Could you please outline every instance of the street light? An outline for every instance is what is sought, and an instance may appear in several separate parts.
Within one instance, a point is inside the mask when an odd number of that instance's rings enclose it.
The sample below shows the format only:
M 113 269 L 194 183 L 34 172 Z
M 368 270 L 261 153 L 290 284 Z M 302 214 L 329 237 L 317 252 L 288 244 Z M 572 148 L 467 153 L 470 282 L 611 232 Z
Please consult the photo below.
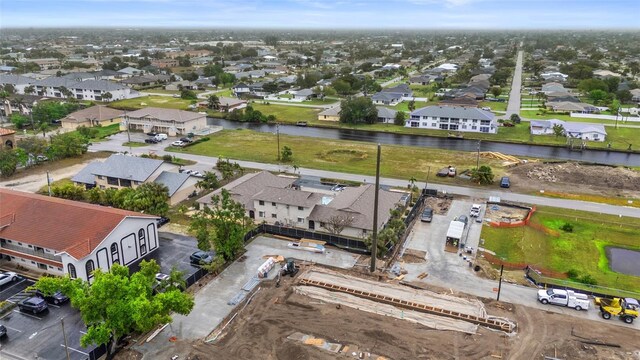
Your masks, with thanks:
M 60 318 L 64 342 L 65 352 L 66 350 L 66 356 L 67 360 L 70 360 L 70 356 L 67 338 L 64 326 L 64 318 Z M 28 339 L 30 340 L 36 337 L 39 333 L 39 331 L 37 331 L 30 335 Z M 55 326 L 55 322 L 54 324 L 44 328 L 40 331 L 43 331 L 51 328 Z

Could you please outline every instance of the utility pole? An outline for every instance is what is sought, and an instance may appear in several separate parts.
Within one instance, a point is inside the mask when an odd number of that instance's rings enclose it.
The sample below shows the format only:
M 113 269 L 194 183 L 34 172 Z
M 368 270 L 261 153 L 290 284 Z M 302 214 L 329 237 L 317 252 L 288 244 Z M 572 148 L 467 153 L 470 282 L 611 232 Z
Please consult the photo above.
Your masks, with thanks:
M 64 318 L 61 318 L 62 332 L 63 332 L 64 344 L 66 352 L 66 356 L 67 360 L 70 360 L 70 356 L 67 339 L 66 333 L 64 327 Z
M 52 196 L 51 185 L 51 179 L 49 175 L 49 171 L 46 172 L 48 188 L 48 193 L 50 197 Z
M 378 142 L 377 149 L 376 176 L 375 185 L 373 221 L 373 228 L 371 254 L 371 259 L 370 272 L 375 272 L 376 266 L 377 247 L 378 223 L 378 202 L 380 174 L 380 164 L 381 150 L 381 146 Z
M 425 190 L 428 189 L 428 184 L 430 173 L 430 166 L 428 166 L 428 171 L 426 180 L 425 185 Z
M 477 163 L 476 168 L 479 172 L 479 158 L 480 154 L 481 140 L 478 140 L 477 149 Z
M 279 132 L 279 123 L 276 123 L 276 127 L 277 143 L 277 161 L 280 162 L 280 149 Z
M 501 286 L 502 282 L 503 274 L 504 265 L 502 263 L 500 273 L 499 284 L 497 296 L 497 300 L 498 302 L 500 298 Z

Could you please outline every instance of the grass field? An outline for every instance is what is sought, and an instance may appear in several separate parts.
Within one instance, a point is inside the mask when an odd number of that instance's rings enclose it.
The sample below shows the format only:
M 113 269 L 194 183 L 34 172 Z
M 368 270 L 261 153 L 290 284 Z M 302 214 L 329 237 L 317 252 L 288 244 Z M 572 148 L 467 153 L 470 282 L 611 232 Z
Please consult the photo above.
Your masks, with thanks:
M 133 142 L 126 142 L 122 144 L 123 146 L 132 147 L 143 147 L 148 146 L 148 144 L 143 142 L 137 142 L 131 141 Z
M 276 116 L 278 122 L 294 123 L 298 121 L 305 121 L 309 122 L 317 120 L 317 114 L 322 110 L 313 108 L 281 105 L 272 103 L 270 104 L 252 103 L 253 108 L 260 111 L 267 116 L 272 114 Z
M 507 106 L 507 102 L 486 101 L 483 101 L 478 104 L 478 108 L 487 107 L 491 108 L 494 111 L 506 111 Z
M 144 97 L 115 101 L 109 104 L 109 107 L 128 110 L 139 109 L 146 107 L 154 107 L 169 108 L 187 110 L 189 105 L 191 104 L 191 100 L 187 100 L 165 96 L 146 96 Z
M 289 146 L 293 152 L 293 164 L 303 167 L 357 174 L 375 175 L 376 146 L 372 143 L 321 139 L 315 138 L 280 135 L 280 146 Z M 420 179 L 426 179 L 429 167 L 431 167 L 430 181 L 445 181 L 452 184 L 458 181 L 469 183 L 461 179 L 443 179 L 434 177 L 436 171 L 449 165 L 456 165 L 460 170 L 476 166 L 476 153 L 413 147 L 384 145 L 382 152 L 381 175 L 401 179 L 409 179 L 413 177 Z M 274 134 L 256 132 L 249 130 L 224 130 L 210 136 L 212 140 L 185 148 L 177 149 L 170 148 L 171 151 L 191 153 L 216 157 L 220 156 L 235 159 L 271 163 L 275 162 L 277 157 L 276 138 Z M 504 170 L 498 161 L 483 159 L 484 163 L 491 165 L 497 177 Z
M 413 91 L 413 95 L 416 97 L 421 97 L 430 98 L 434 93 L 433 86 L 429 85 L 411 85 L 409 86 Z
M 483 226 L 481 237 L 485 240 L 484 247 L 495 252 L 497 256 L 509 262 L 524 263 L 560 273 L 576 270 L 580 275 L 589 274 L 596 280 L 598 285 L 632 291 L 640 291 L 640 277 L 616 273 L 611 270 L 604 249 L 608 246 L 617 246 L 631 249 L 640 250 L 637 238 L 640 228 L 640 218 L 620 218 L 616 216 L 597 214 L 575 210 L 541 207 L 531 218 L 531 222 L 560 234 L 555 236 L 532 227 L 502 228 Z M 573 225 L 573 232 L 566 232 L 560 229 L 566 223 Z
M 410 101 L 404 101 L 392 107 L 391 108 L 397 111 L 404 111 L 408 112 L 409 110 L 408 106 L 409 102 Z M 415 101 L 415 109 L 419 109 L 430 105 L 435 105 L 439 102 L 435 101 L 424 102 L 420 101 Z
M 620 206 L 640 207 L 640 199 L 620 197 L 616 197 L 604 196 L 593 194 L 573 194 L 561 192 L 546 191 L 543 193 L 536 192 L 531 195 L 543 196 L 553 198 L 567 199 L 585 201 L 608 204 Z

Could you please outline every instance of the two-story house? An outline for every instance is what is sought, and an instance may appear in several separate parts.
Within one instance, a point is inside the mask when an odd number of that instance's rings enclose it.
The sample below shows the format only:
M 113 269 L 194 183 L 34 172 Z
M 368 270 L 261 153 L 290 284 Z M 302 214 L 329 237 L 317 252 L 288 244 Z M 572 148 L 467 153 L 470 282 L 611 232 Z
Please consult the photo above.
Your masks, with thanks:
M 497 133 L 497 129 L 498 125 L 494 115 L 489 111 L 482 110 L 475 107 L 453 106 L 427 106 L 411 112 L 409 120 L 406 121 L 406 127 L 423 128 L 429 129 L 468 132 Z
M 0 258 L 0 263 L 13 264 L 59 276 L 68 276 L 89 281 L 93 279 L 93 271 L 99 268 L 107 272 L 113 264 L 131 265 L 159 248 L 159 244 L 156 224 L 158 217 L 124 210 L 0 188 Z
M 146 133 L 153 131 L 157 132 L 166 133 L 170 136 L 183 135 L 197 132 L 207 127 L 206 114 L 202 114 L 195 112 L 173 109 L 149 107 L 126 113 L 124 121 L 121 123 L 123 131 L 128 124 L 130 130 L 141 130 Z

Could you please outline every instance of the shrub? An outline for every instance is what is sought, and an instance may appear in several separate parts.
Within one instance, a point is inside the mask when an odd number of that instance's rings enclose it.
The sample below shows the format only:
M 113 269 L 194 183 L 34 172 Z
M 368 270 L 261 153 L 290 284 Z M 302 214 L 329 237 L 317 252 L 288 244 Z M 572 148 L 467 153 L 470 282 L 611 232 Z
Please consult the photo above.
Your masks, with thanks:
M 579 276 L 579 272 L 578 271 L 574 269 L 570 269 L 570 270 L 566 272 L 567 277 L 574 280 L 577 280 Z
M 573 225 L 569 223 L 565 223 L 559 228 L 562 230 L 566 232 L 573 232 L 574 227 L 573 226 Z
M 171 162 L 173 161 L 173 159 L 172 155 L 166 154 L 165 156 L 164 154 L 162 158 L 164 161 Z
M 586 274 L 577 279 L 578 282 L 589 285 L 597 285 L 597 281 L 589 274 Z

